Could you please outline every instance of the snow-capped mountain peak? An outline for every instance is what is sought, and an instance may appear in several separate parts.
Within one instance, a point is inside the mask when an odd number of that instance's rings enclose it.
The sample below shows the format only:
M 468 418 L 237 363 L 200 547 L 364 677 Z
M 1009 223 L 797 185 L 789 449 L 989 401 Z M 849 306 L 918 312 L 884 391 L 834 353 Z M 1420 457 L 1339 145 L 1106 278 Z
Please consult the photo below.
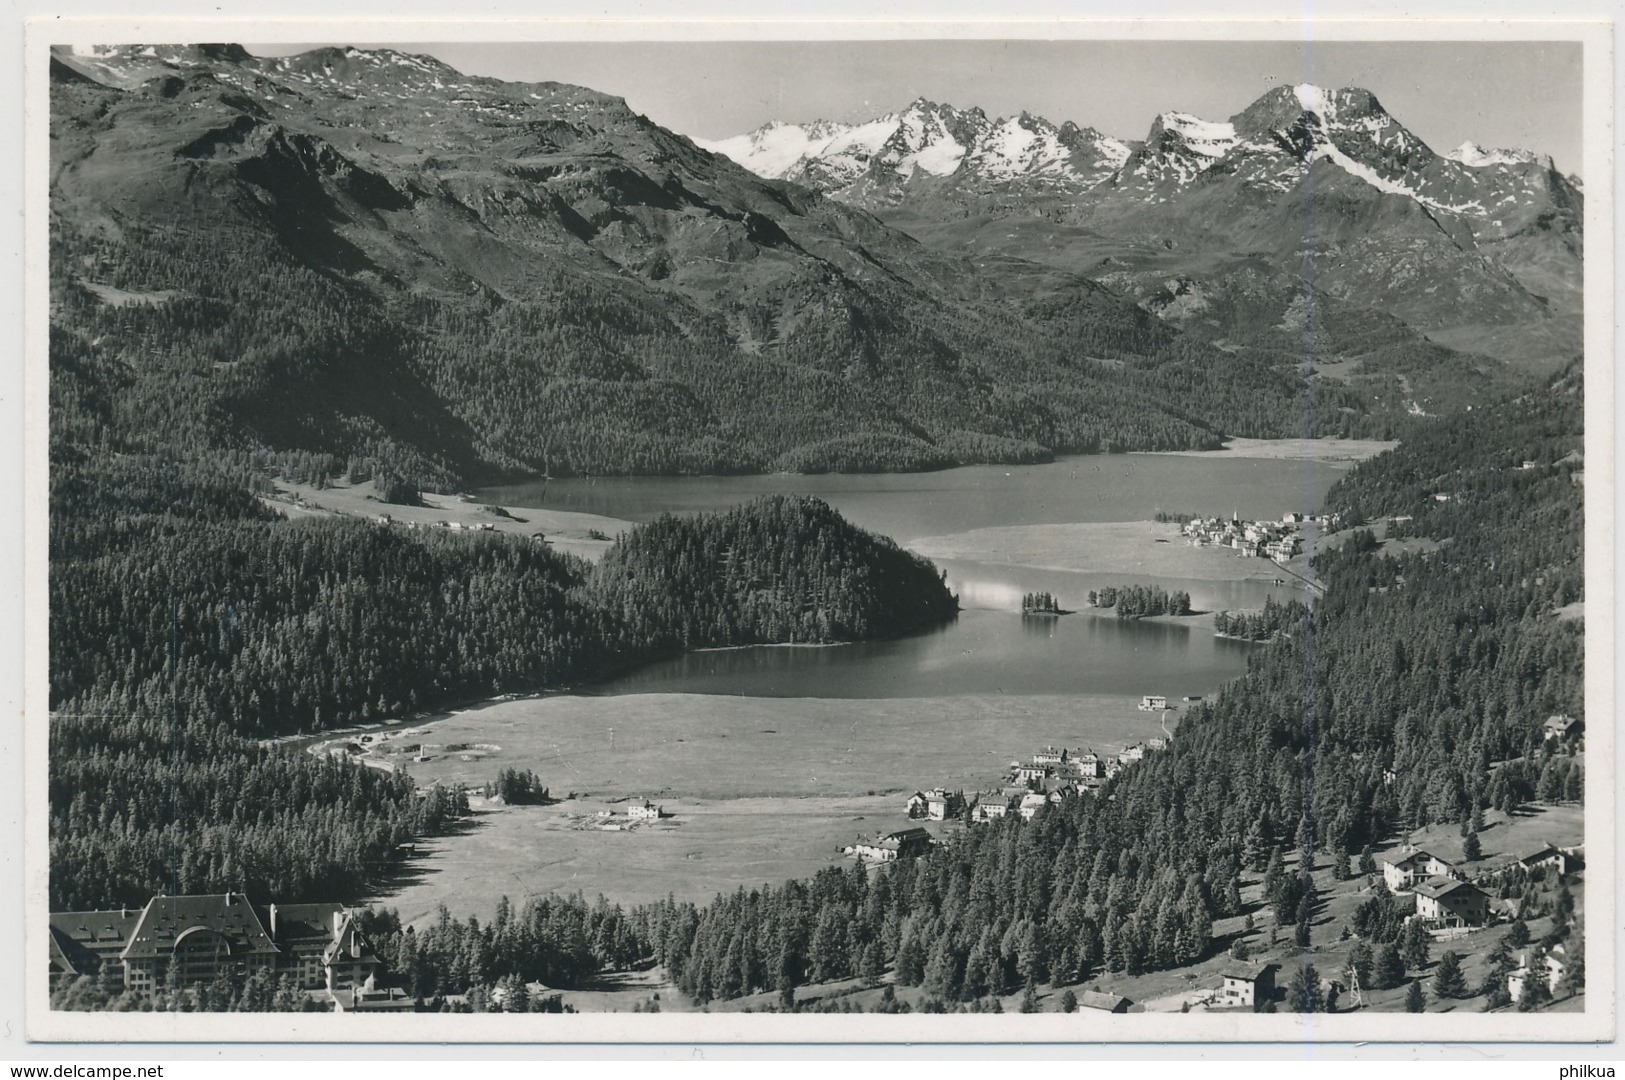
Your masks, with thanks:
M 729 157 L 759 175 L 809 183 L 835 193 L 861 183 L 865 189 L 889 190 L 917 176 L 923 179 L 974 178 L 1001 184 L 1031 180 L 1049 188 L 1059 183 L 1081 191 L 1100 182 L 1131 153 L 1128 144 L 1067 122 L 1059 127 L 1044 117 L 1025 112 L 991 121 L 981 108 L 961 109 L 920 96 L 899 111 L 859 124 L 822 121 L 800 124 L 772 122 L 744 135 L 718 140 L 695 140 L 700 147 Z
M 1293 87 L 1293 92 L 1303 110 L 1326 116 L 1334 116 L 1336 111 L 1335 96 L 1324 89 L 1304 82 Z

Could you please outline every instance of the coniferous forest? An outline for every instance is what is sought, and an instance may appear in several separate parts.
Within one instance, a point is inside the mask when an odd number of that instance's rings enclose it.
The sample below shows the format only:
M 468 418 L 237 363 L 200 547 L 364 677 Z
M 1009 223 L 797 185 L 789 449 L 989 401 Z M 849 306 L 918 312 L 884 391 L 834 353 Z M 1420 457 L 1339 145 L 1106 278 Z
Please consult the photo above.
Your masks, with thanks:
M 59 469 L 52 522 L 52 904 L 77 908 L 140 903 L 156 892 L 250 890 L 287 901 L 353 896 L 395 858 L 404 839 L 437 832 L 456 808 L 414 801 L 410 781 L 249 741 L 398 716 L 469 698 L 579 684 L 681 649 L 745 643 L 853 640 L 906 633 L 953 617 L 957 605 L 931 564 L 847 523 L 816 498 L 770 497 L 723 515 L 663 519 L 630 532 L 598 569 L 517 536 L 403 530 L 355 520 L 283 521 L 227 477 L 136 461 Z M 237 802 L 240 792 L 264 788 L 265 799 Z
M 1470 822 L 1484 809 L 1582 798 L 1582 762 L 1541 739 L 1540 719 L 1553 712 L 1581 713 L 1583 629 L 1553 612 L 1581 597 L 1580 377 L 1571 370 L 1546 393 L 1420 428 L 1398 448 L 1358 467 L 1331 494 L 1328 508 L 1354 521 L 1400 516 L 1406 535 L 1434 542 L 1395 556 L 1361 541 L 1316 556 L 1325 594 L 1214 699 L 1192 707 L 1171 747 L 1125 769 L 1094 797 L 1072 796 L 1026 822 L 1011 814 L 876 875 L 833 867 L 810 880 L 723 895 L 706 905 L 669 901 L 628 910 L 606 902 L 534 901 L 489 925 L 445 915 L 426 933 L 401 928 L 386 911 L 373 928 L 380 949 L 424 996 L 464 993 L 484 1006 L 494 988 L 532 979 L 564 987 L 593 973 L 657 961 L 680 991 L 701 1002 L 766 991 L 789 1003 L 798 984 L 888 973 L 942 1005 L 1047 980 L 1061 982 L 1182 965 L 1209 954 L 1213 920 L 1241 912 L 1240 876 L 1263 873 L 1267 899 L 1287 920 L 1314 907 L 1314 878 L 1285 868 L 1283 857 L 1315 852 L 1341 865 L 1405 830 L 1435 822 Z M 238 826 L 219 808 L 232 845 L 264 839 L 262 866 L 276 866 L 275 845 L 303 827 L 298 806 L 332 810 L 370 799 L 372 831 L 321 838 L 337 855 L 435 830 L 455 806 L 412 810 L 396 782 L 341 765 L 251 751 L 220 734 L 198 765 L 197 799 L 246 788 L 310 785 L 302 800 Z M 106 902 L 98 884 L 108 876 L 141 888 L 141 843 L 159 852 L 185 838 L 158 813 L 109 830 L 106 806 L 66 795 L 90 783 L 145 781 L 138 734 L 83 720 L 58 729 L 62 805 L 53 804 L 54 842 L 98 871 L 52 882 L 65 902 Z M 647 626 L 655 626 L 668 581 L 643 581 L 650 551 L 678 552 L 678 564 L 733 554 L 751 581 L 752 526 L 809 521 L 808 546 L 831 554 L 812 565 L 839 565 L 847 531 L 821 507 L 776 499 L 757 509 L 698 520 L 689 531 L 667 518 L 626 548 L 604 580 L 580 593 L 591 610 L 614 612 L 603 596 L 650 600 Z M 1360 942 L 1378 959 L 1403 946 L 1379 903 L 1356 919 Z M 242 867 L 197 863 L 197 882 L 244 881 Z M 752 608 L 715 602 L 696 608 L 725 626 Z M 796 604 L 806 613 L 816 592 L 798 590 Z M 682 622 L 662 629 L 674 641 L 691 628 Z M 266 878 L 264 886 L 298 889 L 298 883 Z M 341 876 L 312 886 L 344 888 Z M 1457 497 L 1435 500 L 1442 484 Z

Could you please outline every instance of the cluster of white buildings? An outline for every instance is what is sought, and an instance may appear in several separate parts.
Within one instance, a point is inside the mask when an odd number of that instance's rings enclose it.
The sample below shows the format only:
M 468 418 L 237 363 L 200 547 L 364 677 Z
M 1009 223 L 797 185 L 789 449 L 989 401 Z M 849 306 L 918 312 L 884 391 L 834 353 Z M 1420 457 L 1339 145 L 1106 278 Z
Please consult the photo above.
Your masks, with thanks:
M 1233 549 L 1244 557 L 1265 557 L 1277 562 L 1284 562 L 1302 551 L 1301 525 L 1317 521 L 1316 515 L 1286 513 L 1280 521 L 1245 521 L 1234 515 L 1227 520 L 1216 517 L 1196 518 L 1182 526 L 1182 534 L 1196 547 L 1216 546 Z

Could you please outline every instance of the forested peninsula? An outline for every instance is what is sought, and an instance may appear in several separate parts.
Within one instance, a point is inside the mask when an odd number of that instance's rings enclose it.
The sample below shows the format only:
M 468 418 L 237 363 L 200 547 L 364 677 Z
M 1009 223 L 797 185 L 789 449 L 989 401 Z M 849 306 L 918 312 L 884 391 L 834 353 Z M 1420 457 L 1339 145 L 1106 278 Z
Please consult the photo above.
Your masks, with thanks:
M 352 519 L 284 521 L 230 477 L 128 460 L 60 470 L 52 493 L 52 907 L 130 904 L 175 887 L 173 856 L 192 851 L 181 872 L 191 893 L 249 888 L 290 899 L 350 895 L 404 838 L 437 830 L 452 808 L 414 805 L 410 781 L 345 764 L 298 760 L 250 741 L 405 715 L 471 698 L 578 685 L 684 649 L 747 644 L 850 641 L 904 634 L 953 618 L 958 606 L 932 564 L 850 524 L 816 498 L 768 496 L 719 516 L 667 517 L 627 533 L 598 568 L 521 536 L 399 527 Z M 140 792 L 184 790 L 196 808 L 138 798 Z M 266 798 L 239 805 L 243 791 L 264 789 Z M 120 792 L 120 798 L 87 801 L 91 791 Z

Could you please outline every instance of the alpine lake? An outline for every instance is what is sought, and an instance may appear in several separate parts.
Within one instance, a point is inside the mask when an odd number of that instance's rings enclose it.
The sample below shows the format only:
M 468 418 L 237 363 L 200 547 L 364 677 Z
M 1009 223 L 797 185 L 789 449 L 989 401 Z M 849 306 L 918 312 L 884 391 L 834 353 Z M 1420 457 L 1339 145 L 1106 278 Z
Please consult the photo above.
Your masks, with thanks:
M 1279 520 L 1288 512 L 1316 513 L 1329 489 L 1356 462 L 1389 444 L 1246 444 L 1222 452 L 1069 457 L 1034 467 L 977 466 L 919 474 L 567 479 L 481 491 L 480 502 L 594 515 L 622 528 L 668 513 L 714 512 L 771 492 L 816 495 L 852 521 L 934 560 L 961 602 L 956 620 L 904 639 L 829 646 L 794 645 L 701 651 L 646 666 L 586 691 L 497 700 L 379 734 L 372 753 L 421 745 L 420 752 L 389 757 L 418 781 L 483 785 L 502 767 L 535 770 L 559 801 L 543 806 L 507 806 L 474 798 L 474 817 L 463 834 L 432 841 L 379 899 L 416 924 L 431 921 L 440 902 L 463 914 L 489 915 L 500 896 L 579 892 L 631 904 L 673 896 L 704 902 L 719 892 L 779 883 L 842 862 L 841 849 L 857 838 L 907 827 L 906 795 L 940 785 L 970 793 L 1001 785 L 1011 765 L 1044 746 L 1089 747 L 1106 754 L 1176 730 L 1182 712 L 1244 671 L 1254 645 L 1214 636 L 1211 613 L 1308 598 L 1306 555 L 1283 566 L 1223 549 L 1191 547 L 1158 512 Z M 1131 620 L 1087 608 L 1088 591 L 1133 583 L 1189 592 L 1194 615 Z M 1070 614 L 1023 615 L 1022 594 L 1048 590 Z M 659 821 L 630 822 L 625 808 L 645 798 L 664 807 Z M 1143 695 L 1165 695 L 1174 709 L 1158 713 L 1138 708 Z M 941 836 L 964 826 L 948 821 L 928 826 Z

